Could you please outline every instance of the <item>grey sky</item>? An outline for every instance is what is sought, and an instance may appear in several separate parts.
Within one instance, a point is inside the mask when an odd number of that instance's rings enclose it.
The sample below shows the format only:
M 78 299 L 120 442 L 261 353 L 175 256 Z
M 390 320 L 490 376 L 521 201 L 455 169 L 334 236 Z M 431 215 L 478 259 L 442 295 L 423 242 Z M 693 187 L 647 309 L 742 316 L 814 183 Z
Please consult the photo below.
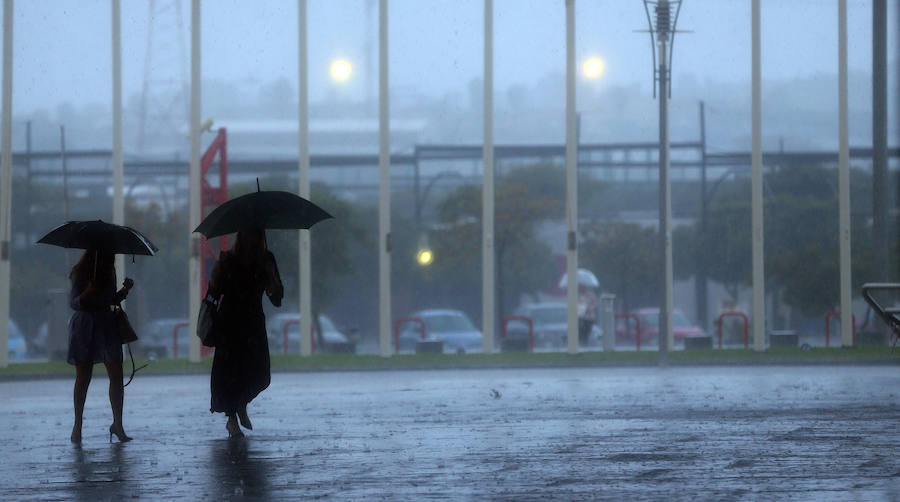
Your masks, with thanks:
M 110 2 L 105 0 L 19 1 L 15 5 L 14 115 L 44 108 L 52 112 L 60 102 L 109 104 L 111 91 Z M 482 74 L 482 0 L 394 0 L 390 1 L 391 85 L 395 92 L 439 96 L 447 92 L 466 93 L 466 83 Z M 296 0 L 258 2 L 207 0 L 203 4 L 203 77 L 253 86 L 284 76 L 295 85 L 297 80 Z M 704 83 L 746 81 L 750 72 L 749 0 L 685 0 L 678 28 L 694 31 L 678 35 L 675 47 L 674 81 L 689 75 Z M 496 0 L 495 5 L 495 84 L 498 92 L 514 84 L 533 85 L 548 74 L 564 71 L 564 0 Z M 773 80 L 837 72 L 836 0 L 763 0 L 763 78 Z M 647 34 L 633 32 L 647 26 L 641 0 L 581 0 L 577 2 L 577 61 L 596 54 L 606 61 L 606 75 L 595 85 L 640 85 L 650 93 L 650 46 Z M 342 92 L 355 98 L 364 95 L 366 0 L 309 1 L 311 97 L 314 101 L 331 91 L 327 67 L 332 58 L 343 57 L 355 63 L 355 74 Z M 126 99 L 142 88 L 148 28 L 147 2 L 127 0 L 123 1 L 123 85 Z M 849 63 L 852 70 L 871 72 L 871 0 L 849 0 Z M 190 1 L 182 1 L 186 58 L 189 54 Z M 889 58 L 893 65 L 897 60 L 896 32 L 890 37 Z M 891 21 L 899 3 L 891 2 Z

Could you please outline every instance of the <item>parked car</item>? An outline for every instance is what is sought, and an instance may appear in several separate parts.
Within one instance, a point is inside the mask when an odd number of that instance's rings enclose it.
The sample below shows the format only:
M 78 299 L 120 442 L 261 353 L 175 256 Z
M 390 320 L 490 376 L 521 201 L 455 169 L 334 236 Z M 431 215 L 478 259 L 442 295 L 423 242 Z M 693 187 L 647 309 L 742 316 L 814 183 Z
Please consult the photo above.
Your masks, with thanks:
M 300 314 L 296 312 L 285 312 L 272 315 L 267 318 L 267 333 L 270 354 L 284 354 L 284 328 L 286 323 L 291 322 L 287 329 L 288 339 L 288 353 L 297 354 L 300 350 Z M 349 343 L 348 337 L 338 329 L 328 316 L 320 313 L 318 325 L 322 332 L 321 336 L 317 336 L 315 341 L 317 350 L 323 351 L 322 343 L 327 347 Z
M 644 308 L 630 312 L 640 318 L 641 343 L 657 343 L 659 334 L 659 308 Z M 685 338 L 691 337 L 706 336 L 704 330 L 690 322 L 686 315 L 678 309 L 674 309 L 672 313 L 673 337 L 676 345 L 683 345 Z M 617 342 L 634 342 L 634 324 L 633 320 L 628 321 L 627 327 L 624 319 L 620 319 L 616 328 Z
M 138 340 L 133 344 L 132 348 L 135 355 L 150 358 L 188 358 L 190 339 L 191 335 L 187 326 L 188 320 L 184 318 L 160 318 L 147 323 L 137 332 Z M 174 335 L 176 327 L 179 327 L 177 331 L 177 352 L 173 350 L 175 340 Z
M 462 311 L 450 309 L 429 309 L 415 312 L 408 317 L 421 319 L 425 325 L 425 341 L 444 341 L 444 352 L 454 353 L 481 352 L 483 348 L 483 335 Z M 416 343 L 422 340 L 421 326 L 416 322 L 406 322 L 398 336 L 398 350 L 415 350 Z
M 532 319 L 534 336 L 534 343 L 536 347 L 563 347 L 567 345 L 568 328 L 567 319 L 567 304 L 563 302 L 540 302 L 521 306 L 516 310 L 515 315 L 524 316 Z M 507 336 L 511 338 L 528 337 L 528 327 L 526 321 L 516 320 L 510 320 L 508 325 Z M 602 330 L 596 322 L 592 327 L 588 341 L 588 345 L 599 345 L 602 340 Z
M 25 337 L 15 321 L 9 318 L 8 323 L 8 361 L 20 361 L 25 360 L 28 356 L 28 352 Z

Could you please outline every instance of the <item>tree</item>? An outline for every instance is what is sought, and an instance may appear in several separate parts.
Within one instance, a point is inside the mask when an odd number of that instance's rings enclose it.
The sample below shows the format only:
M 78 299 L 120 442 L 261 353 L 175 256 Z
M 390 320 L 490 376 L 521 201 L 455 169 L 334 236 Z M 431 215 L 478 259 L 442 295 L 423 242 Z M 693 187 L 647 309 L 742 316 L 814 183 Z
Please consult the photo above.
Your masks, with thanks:
M 779 292 L 787 304 L 810 316 L 822 315 L 835 306 L 839 295 L 839 271 L 837 176 L 835 170 L 813 165 L 779 166 L 766 175 L 764 207 L 766 287 L 771 292 Z M 749 184 L 746 180 L 738 180 L 722 186 L 708 213 L 706 235 L 701 234 L 699 223 L 683 234 L 696 242 L 695 253 L 704 250 L 708 277 L 723 284 L 734 299 L 739 290 L 752 284 Z M 859 170 L 851 170 L 852 291 L 857 296 L 871 266 L 871 228 L 867 218 L 866 200 L 870 200 L 868 174 Z M 698 260 L 681 259 L 683 276 L 694 274 Z
M 495 228 L 494 243 L 496 262 L 498 316 L 503 317 L 515 306 L 521 294 L 534 294 L 551 286 L 556 274 L 551 249 L 537 238 L 538 223 L 561 216 L 565 190 L 565 180 L 561 170 L 544 165 L 535 165 L 517 169 L 498 180 L 495 195 Z M 431 233 L 437 258 L 432 268 L 429 283 L 443 300 L 464 303 L 469 312 L 480 314 L 480 296 L 472 290 L 481 283 L 481 206 L 482 192 L 479 186 L 463 186 L 453 192 L 439 204 L 438 221 Z M 587 182 L 583 188 L 587 191 L 593 186 Z
M 580 250 L 579 258 L 583 265 L 596 273 L 601 284 L 609 290 L 614 291 L 621 300 L 625 312 L 642 305 L 658 305 L 658 294 L 660 281 L 657 231 L 637 224 L 613 221 L 586 223 L 581 229 L 583 240 Z

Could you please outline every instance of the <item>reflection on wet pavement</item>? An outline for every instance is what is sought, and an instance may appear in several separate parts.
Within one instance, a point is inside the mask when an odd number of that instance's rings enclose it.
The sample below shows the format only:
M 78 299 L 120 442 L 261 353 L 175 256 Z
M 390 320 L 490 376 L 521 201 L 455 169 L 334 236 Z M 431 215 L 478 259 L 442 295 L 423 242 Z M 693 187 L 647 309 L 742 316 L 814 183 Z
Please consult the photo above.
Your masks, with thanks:
M 241 439 L 228 439 L 222 414 L 209 414 L 208 376 L 158 376 L 138 378 L 126 392 L 126 431 L 136 439 L 127 444 L 108 443 L 109 410 L 102 378 L 91 386 L 86 407 L 83 445 L 77 448 L 67 441 L 71 423 L 71 380 L 0 383 L 0 438 L 6 460 L 0 465 L 0 498 L 7 500 L 285 500 L 308 499 L 343 500 L 583 500 L 612 499 L 723 500 L 787 498 L 806 500 L 888 500 L 900 498 L 900 433 L 898 429 L 900 374 L 895 367 L 802 367 L 556 369 L 528 370 L 434 371 L 274 374 L 272 386 L 249 406 L 254 429 Z

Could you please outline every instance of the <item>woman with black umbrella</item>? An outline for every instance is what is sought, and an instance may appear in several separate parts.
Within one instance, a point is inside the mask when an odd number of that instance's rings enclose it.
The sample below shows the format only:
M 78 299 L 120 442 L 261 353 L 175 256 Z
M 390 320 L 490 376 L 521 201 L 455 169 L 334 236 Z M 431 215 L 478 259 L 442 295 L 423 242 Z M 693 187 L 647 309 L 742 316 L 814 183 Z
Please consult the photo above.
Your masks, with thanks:
M 241 437 L 243 434 L 238 423 L 245 428 L 253 429 L 247 411 L 247 404 L 270 384 L 270 360 L 262 298 L 264 292 L 274 306 L 280 307 L 283 294 L 283 289 L 274 255 L 265 247 L 265 232 L 261 229 L 255 228 L 238 232 L 232 251 L 222 252 L 211 273 L 208 294 L 221 301 L 216 322 L 216 346 L 211 375 L 211 412 L 224 412 L 228 418 L 226 428 L 230 437 Z
M 114 316 L 111 307 L 125 299 L 133 285 L 133 279 L 126 278 L 121 289 L 116 292 L 116 280 L 113 254 L 107 251 L 87 249 L 69 275 L 72 284 L 69 297 L 70 307 L 75 311 L 69 322 L 69 344 L 67 361 L 76 367 L 76 378 L 74 386 L 74 402 L 75 420 L 70 438 L 73 443 L 80 443 L 82 438 L 82 418 L 87 392 L 92 376 L 93 365 L 101 362 L 105 364 L 109 380 L 109 397 L 114 422 L 109 426 L 110 440 L 114 434 L 121 442 L 132 440 L 125 433 L 122 420 L 124 396 L 122 343 L 116 330 Z

